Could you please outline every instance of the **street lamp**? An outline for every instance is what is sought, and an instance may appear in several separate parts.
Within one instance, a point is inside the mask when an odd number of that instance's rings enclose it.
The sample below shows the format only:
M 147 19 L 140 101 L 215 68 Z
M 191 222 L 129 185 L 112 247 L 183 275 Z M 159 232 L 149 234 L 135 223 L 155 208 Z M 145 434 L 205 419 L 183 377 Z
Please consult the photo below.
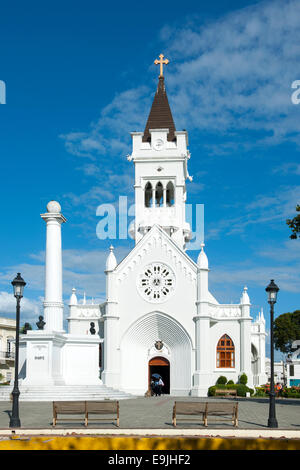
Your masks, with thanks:
M 11 284 L 13 285 L 14 293 L 16 300 L 16 330 L 15 353 L 15 372 L 14 387 L 12 393 L 13 401 L 12 408 L 12 412 L 10 420 L 10 427 L 21 427 L 21 423 L 19 417 L 19 396 L 20 394 L 18 386 L 19 347 L 19 340 L 20 318 L 20 303 L 26 283 L 18 272 L 17 275 Z
M 274 282 L 272 279 L 270 283 L 265 290 L 268 295 L 268 302 L 270 305 L 270 333 L 271 333 L 270 337 L 271 359 L 271 377 L 269 397 L 269 412 L 268 427 L 274 428 L 278 428 L 278 423 L 276 418 L 275 407 L 275 399 L 274 376 L 274 344 L 273 333 L 274 311 L 274 305 L 277 299 L 277 294 L 279 290 L 278 286 Z

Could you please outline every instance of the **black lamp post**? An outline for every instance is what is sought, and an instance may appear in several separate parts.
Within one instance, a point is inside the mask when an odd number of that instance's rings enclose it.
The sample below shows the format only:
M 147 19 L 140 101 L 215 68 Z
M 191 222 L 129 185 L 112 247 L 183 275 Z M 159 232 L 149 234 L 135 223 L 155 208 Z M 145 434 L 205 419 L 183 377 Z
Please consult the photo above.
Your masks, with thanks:
M 15 353 L 15 372 L 14 387 L 12 393 L 13 400 L 12 407 L 12 412 L 10 420 L 10 427 L 21 427 L 21 423 L 19 417 L 19 396 L 20 394 L 18 384 L 19 350 L 19 340 L 20 318 L 20 302 L 23 295 L 23 291 L 26 284 L 19 272 L 12 282 L 14 291 L 14 295 L 16 298 L 16 330 Z
M 278 428 L 278 423 L 276 418 L 275 405 L 275 399 L 274 376 L 274 342 L 273 333 L 274 311 L 274 305 L 277 299 L 277 294 L 279 290 L 278 286 L 274 282 L 272 279 L 270 283 L 265 290 L 268 294 L 268 302 L 270 305 L 270 329 L 271 337 L 270 335 L 271 361 L 271 377 L 269 397 L 269 412 L 268 427 L 274 428 Z

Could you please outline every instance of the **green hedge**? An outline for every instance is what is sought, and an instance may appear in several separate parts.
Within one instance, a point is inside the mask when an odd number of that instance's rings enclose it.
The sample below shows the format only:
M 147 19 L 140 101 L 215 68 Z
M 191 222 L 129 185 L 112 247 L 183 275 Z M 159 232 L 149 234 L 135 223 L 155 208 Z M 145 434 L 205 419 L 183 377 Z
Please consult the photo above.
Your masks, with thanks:
M 250 395 L 254 395 L 254 390 L 250 388 L 243 384 L 231 384 L 227 385 L 216 385 L 209 387 L 208 392 L 208 396 L 215 396 L 216 392 L 216 389 L 220 390 L 221 389 L 236 389 L 237 391 L 237 395 L 242 397 L 246 397 L 246 393 L 250 391 Z
M 268 397 L 268 393 L 267 395 L 266 391 L 264 387 L 256 387 L 256 391 L 254 395 L 256 397 Z
M 298 388 L 290 387 L 292 388 L 287 388 L 283 389 L 282 394 L 283 397 L 288 398 L 300 398 L 300 392 L 299 388 Z

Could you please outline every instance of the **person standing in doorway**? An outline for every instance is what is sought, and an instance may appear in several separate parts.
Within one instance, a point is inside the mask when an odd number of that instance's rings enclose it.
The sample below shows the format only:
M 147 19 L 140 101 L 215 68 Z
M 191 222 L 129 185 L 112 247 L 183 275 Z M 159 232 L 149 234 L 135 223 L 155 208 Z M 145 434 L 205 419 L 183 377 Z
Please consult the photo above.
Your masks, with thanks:
M 164 381 L 163 383 L 161 376 L 158 383 L 158 392 L 159 396 L 161 396 L 163 385 L 164 387 Z

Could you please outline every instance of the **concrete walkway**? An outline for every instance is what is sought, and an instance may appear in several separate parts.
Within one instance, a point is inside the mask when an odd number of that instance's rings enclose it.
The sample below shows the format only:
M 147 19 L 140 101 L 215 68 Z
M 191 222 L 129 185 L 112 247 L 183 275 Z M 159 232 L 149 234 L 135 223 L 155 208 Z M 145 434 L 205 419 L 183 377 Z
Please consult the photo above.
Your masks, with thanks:
M 13 433 L 21 435 L 65 435 L 76 434 L 80 435 L 133 436 L 197 436 L 250 437 L 248 438 L 266 437 L 300 439 L 300 400 L 276 399 L 276 415 L 278 423 L 278 429 L 271 429 L 267 426 L 269 410 L 269 404 L 268 399 L 256 398 L 240 398 L 236 399 L 212 398 L 179 398 L 167 396 L 160 397 L 139 398 L 120 401 L 120 429 L 109 422 L 92 422 L 86 429 L 82 421 L 58 424 L 54 429 L 52 425 L 52 402 L 19 402 L 21 427 L 15 430 L 9 429 L 9 418 L 12 407 L 12 402 L 0 402 L 0 436 L 7 436 Z M 175 429 L 172 425 L 172 409 L 175 400 L 180 401 L 239 401 L 239 428 L 234 428 L 230 421 L 212 421 L 206 429 L 201 422 L 179 422 Z

